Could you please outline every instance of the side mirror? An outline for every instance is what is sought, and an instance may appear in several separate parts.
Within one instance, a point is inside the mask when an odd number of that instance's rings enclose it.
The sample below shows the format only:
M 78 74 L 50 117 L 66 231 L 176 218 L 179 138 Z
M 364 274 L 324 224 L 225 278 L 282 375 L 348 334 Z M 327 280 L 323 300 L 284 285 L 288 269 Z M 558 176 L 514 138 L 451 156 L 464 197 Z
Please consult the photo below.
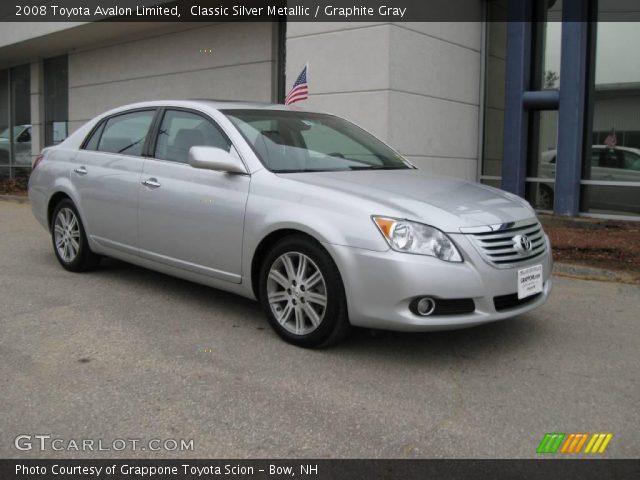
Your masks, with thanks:
M 247 172 L 243 162 L 235 156 L 217 147 L 203 146 L 194 146 L 189 149 L 188 158 L 188 163 L 194 168 L 204 169 L 232 173 L 246 174 Z

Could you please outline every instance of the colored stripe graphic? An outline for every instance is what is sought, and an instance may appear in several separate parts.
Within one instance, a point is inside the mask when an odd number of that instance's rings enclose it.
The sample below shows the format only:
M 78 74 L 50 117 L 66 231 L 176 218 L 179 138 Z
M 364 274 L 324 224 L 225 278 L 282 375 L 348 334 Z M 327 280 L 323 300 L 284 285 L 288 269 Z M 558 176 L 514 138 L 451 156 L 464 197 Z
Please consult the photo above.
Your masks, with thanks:
M 537 449 L 537 453 L 551 454 L 556 453 L 560 445 L 566 434 L 562 433 L 553 432 L 551 433 L 546 433 L 539 445 Z
M 551 432 L 545 434 L 537 449 L 537 454 L 553 454 L 557 453 L 568 454 L 591 453 L 604 453 L 608 445 L 613 437 L 613 433 L 565 433 Z M 583 450 L 585 443 L 587 447 Z
M 594 433 L 591 438 L 586 448 L 584 453 L 604 453 L 607 447 L 613 436 L 613 434 L 609 433 Z
M 576 454 L 580 452 L 589 435 L 588 433 L 570 433 L 567 437 L 560 451 L 560 453 Z

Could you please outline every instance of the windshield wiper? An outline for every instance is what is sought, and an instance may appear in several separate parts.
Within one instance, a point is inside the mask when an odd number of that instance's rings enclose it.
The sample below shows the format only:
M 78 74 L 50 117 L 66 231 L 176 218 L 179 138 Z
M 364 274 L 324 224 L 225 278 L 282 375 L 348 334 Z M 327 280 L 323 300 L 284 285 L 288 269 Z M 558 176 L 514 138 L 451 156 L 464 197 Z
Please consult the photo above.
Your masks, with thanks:
M 144 136 L 130 144 L 117 151 L 117 153 L 122 153 L 132 147 L 138 144 L 144 140 L 145 140 L 146 136 L 147 135 Z
M 351 170 L 390 170 L 403 169 L 407 169 L 410 167 L 406 166 L 349 166 L 348 168 Z
M 325 172 L 344 171 L 348 171 L 348 169 L 344 169 L 340 168 L 342 169 L 294 169 L 288 170 L 290 169 L 278 170 L 270 170 L 274 173 L 297 173 L 320 172 Z

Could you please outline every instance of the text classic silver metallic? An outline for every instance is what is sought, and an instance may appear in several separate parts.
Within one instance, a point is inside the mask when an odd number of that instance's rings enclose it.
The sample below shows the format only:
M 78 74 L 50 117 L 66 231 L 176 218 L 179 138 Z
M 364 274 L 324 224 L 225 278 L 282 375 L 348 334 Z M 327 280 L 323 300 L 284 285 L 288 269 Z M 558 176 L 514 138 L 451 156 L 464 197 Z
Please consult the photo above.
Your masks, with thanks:
M 114 109 L 91 120 L 59 145 L 45 149 L 35 162 L 28 188 L 34 215 L 50 231 L 56 257 L 65 269 L 79 272 L 95 266 L 100 256 L 109 256 L 260 301 L 272 327 L 283 339 L 306 348 L 331 344 L 345 337 L 351 326 L 410 331 L 460 328 L 513 317 L 543 305 L 551 289 L 551 251 L 549 241 L 529 204 L 517 196 L 487 186 L 430 174 L 413 166 L 398 153 L 356 125 L 335 116 L 284 106 L 199 100 L 143 102 Z

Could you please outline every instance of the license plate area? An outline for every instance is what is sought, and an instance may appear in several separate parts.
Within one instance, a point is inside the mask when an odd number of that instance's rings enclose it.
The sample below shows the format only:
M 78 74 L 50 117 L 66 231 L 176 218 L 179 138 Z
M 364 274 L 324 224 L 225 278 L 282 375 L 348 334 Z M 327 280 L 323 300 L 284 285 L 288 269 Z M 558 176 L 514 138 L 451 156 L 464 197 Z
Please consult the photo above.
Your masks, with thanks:
M 543 288 L 543 269 L 542 265 L 536 265 L 518 270 L 517 280 L 517 284 L 518 299 L 520 300 L 541 292 Z

